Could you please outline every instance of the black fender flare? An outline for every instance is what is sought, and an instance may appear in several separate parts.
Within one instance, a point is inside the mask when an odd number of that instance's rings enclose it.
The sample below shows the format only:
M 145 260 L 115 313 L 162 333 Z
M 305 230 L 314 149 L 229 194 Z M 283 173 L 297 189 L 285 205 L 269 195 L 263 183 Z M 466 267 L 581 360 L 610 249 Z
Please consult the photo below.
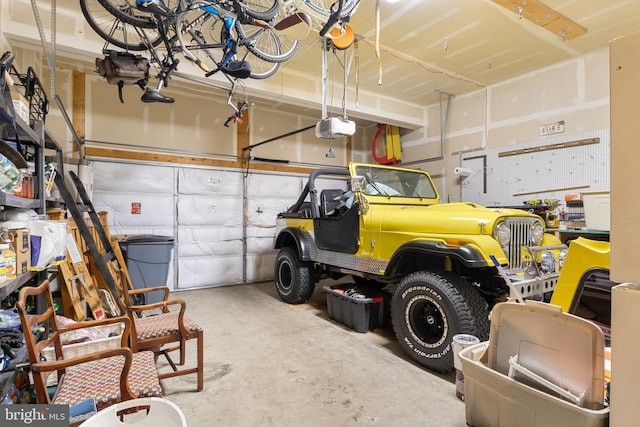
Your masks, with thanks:
M 456 260 L 466 267 L 475 268 L 489 267 L 490 265 L 485 259 L 482 253 L 476 248 L 470 245 L 454 247 L 450 246 L 443 246 L 440 242 L 426 241 L 413 241 L 400 246 L 392 256 L 385 272 L 385 277 L 393 277 L 402 274 L 402 266 L 403 262 L 409 253 L 420 253 L 428 256 L 449 257 Z
M 298 253 L 300 260 L 305 261 L 313 261 L 310 256 L 311 250 L 308 240 L 304 238 L 303 231 L 292 227 L 286 227 L 280 231 L 276 239 L 275 245 L 275 249 L 280 249 L 286 246 L 292 246 L 285 243 L 291 240 L 295 243 L 295 247 Z

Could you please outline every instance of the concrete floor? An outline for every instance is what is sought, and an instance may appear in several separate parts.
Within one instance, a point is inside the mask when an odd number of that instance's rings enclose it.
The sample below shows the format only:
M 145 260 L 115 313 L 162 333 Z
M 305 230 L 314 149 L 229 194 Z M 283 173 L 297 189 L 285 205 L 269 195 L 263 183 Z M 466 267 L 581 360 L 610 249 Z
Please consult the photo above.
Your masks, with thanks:
M 179 292 L 172 295 L 187 301 L 187 315 L 204 327 L 205 347 L 205 383 L 203 392 L 195 392 L 195 375 L 163 380 L 164 396 L 179 405 L 184 412 L 189 426 L 338 426 L 365 425 L 388 426 L 466 426 L 464 403 L 455 396 L 455 374 L 441 376 L 430 372 L 409 361 L 395 342 L 392 329 L 388 327 L 364 333 L 358 333 L 328 318 L 325 295 L 321 288 L 332 281 L 317 284 L 315 293 L 308 304 L 293 306 L 284 303 L 277 297 L 273 282 Z M 190 359 L 195 360 L 195 351 L 190 351 Z

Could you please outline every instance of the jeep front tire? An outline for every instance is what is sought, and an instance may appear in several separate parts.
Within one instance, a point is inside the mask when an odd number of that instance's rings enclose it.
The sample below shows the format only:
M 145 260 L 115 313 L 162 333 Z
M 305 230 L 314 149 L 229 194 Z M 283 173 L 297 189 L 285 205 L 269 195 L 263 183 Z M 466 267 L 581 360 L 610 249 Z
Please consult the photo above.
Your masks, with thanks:
M 454 335 L 462 333 L 474 335 L 483 340 L 488 339 L 489 322 L 487 304 L 477 290 L 467 281 L 453 273 L 445 272 L 415 272 L 405 277 L 396 288 L 392 300 L 391 311 L 394 330 L 401 347 L 414 361 L 427 368 L 440 373 L 448 373 L 454 369 L 453 355 L 451 344 Z
M 313 295 L 315 284 L 315 271 L 313 263 L 300 260 L 296 252 L 291 247 L 283 247 L 276 257 L 274 274 L 277 293 L 282 300 L 290 304 L 298 304 L 306 302 Z

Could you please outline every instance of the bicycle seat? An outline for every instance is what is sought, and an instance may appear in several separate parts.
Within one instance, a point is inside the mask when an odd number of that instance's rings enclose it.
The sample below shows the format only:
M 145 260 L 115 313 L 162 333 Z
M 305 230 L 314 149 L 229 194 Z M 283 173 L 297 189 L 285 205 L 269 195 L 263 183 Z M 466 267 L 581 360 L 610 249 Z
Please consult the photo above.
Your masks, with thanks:
M 230 61 L 225 65 L 221 65 L 219 69 L 226 74 L 232 77 L 243 79 L 249 77 L 251 73 L 251 68 L 250 64 L 246 61 Z
M 173 103 L 176 99 L 161 94 L 160 90 L 155 89 L 151 89 L 147 88 L 140 101 L 149 103 L 152 102 Z
M 154 14 L 162 16 L 169 16 L 172 12 L 165 4 L 163 0 L 137 0 L 137 9 Z

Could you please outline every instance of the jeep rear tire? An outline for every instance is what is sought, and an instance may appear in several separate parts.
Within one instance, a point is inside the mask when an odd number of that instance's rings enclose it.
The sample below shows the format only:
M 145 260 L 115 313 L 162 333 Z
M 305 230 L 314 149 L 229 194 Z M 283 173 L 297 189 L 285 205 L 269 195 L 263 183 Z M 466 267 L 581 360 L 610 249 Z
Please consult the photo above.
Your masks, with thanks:
M 454 368 L 453 353 L 451 349 L 452 336 L 462 333 L 474 335 L 483 340 L 488 338 L 489 324 L 487 304 L 477 290 L 466 280 L 452 273 L 446 272 L 415 272 L 405 277 L 396 288 L 392 299 L 391 312 L 394 331 L 401 347 L 414 361 L 431 370 L 441 373 L 451 372 Z
M 296 252 L 291 247 L 283 247 L 276 257 L 274 274 L 277 293 L 282 300 L 291 304 L 298 304 L 306 302 L 313 295 L 315 284 L 315 271 L 313 263 L 300 260 Z

